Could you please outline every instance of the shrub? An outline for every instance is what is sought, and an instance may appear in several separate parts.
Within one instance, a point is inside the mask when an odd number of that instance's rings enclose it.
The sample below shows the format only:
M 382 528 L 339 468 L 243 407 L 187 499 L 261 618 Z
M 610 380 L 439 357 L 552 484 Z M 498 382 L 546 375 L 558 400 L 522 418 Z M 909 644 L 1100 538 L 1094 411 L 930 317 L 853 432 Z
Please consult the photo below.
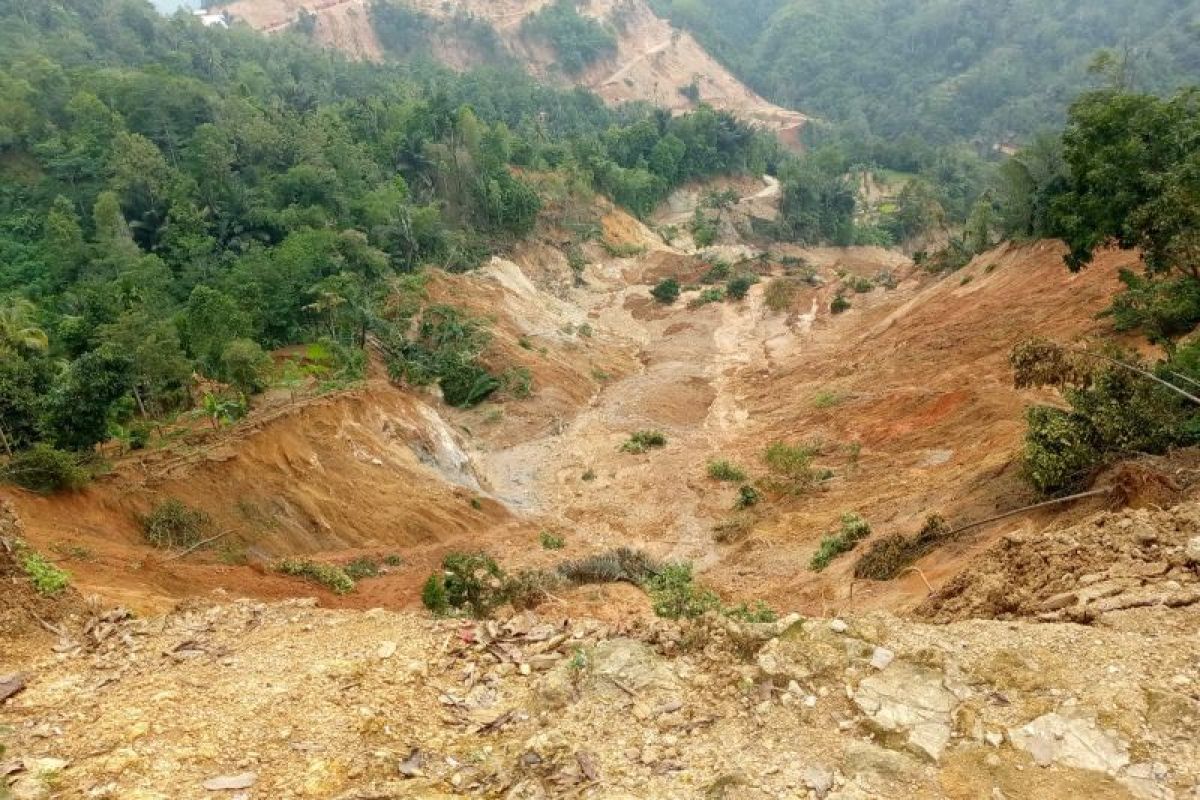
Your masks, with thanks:
M 680 295 L 681 288 L 677 278 L 671 277 L 660 282 L 650 291 L 655 300 L 664 305 L 670 305 L 676 302 Z
M 750 485 L 742 485 L 739 489 L 738 498 L 735 505 L 735 509 L 747 509 L 753 507 L 759 503 L 761 499 L 761 494 L 756 488 Z
M 645 245 L 626 243 L 612 243 L 605 240 L 601 245 L 609 255 L 616 258 L 632 258 L 642 254 L 646 251 Z
M 643 430 L 633 433 L 629 440 L 622 445 L 622 451 L 633 454 L 642 454 L 652 449 L 666 447 L 667 439 L 665 435 L 659 431 Z
M 707 469 L 707 473 L 709 477 L 719 481 L 740 482 L 746 480 L 746 474 L 742 469 L 726 460 L 709 462 Z
M 706 284 L 713 284 L 727 281 L 731 277 L 732 267 L 728 262 L 721 260 L 716 260 L 701 278 L 701 283 Z
M 277 565 L 278 571 L 286 575 L 303 578 L 311 582 L 324 586 L 338 595 L 347 595 L 355 589 L 355 583 L 345 570 L 335 565 L 313 561 L 308 559 L 286 559 Z
M 875 285 L 870 279 L 855 275 L 852 275 L 847 278 L 846 283 L 855 293 L 866 293 L 874 289 Z
M 376 561 L 367 557 L 362 557 L 352 561 L 343 568 L 344 573 L 353 581 L 357 582 L 364 579 L 378 577 L 380 574 L 380 564 Z
M 233 339 L 223 350 L 220 357 L 220 364 L 222 377 L 241 392 L 247 394 L 253 394 L 262 390 L 267 384 L 267 374 L 271 364 L 271 359 L 256 342 L 246 339 Z
M 151 512 L 140 519 L 144 536 L 151 545 L 161 548 L 186 547 L 194 546 L 202 540 L 205 532 L 211 524 L 211 518 L 204 512 L 190 507 L 175 498 L 171 498 L 154 506 Z
M 714 539 L 718 544 L 730 544 L 742 540 L 753 528 L 756 518 L 751 514 L 738 514 L 732 518 L 713 527 Z
M 726 296 L 738 301 L 745 298 L 751 288 L 757 281 L 755 277 L 743 275 L 735 278 L 729 281 L 726 286 Z
M 511 368 L 504 373 L 501 380 L 505 390 L 508 394 L 517 399 L 527 399 L 533 395 L 533 375 L 529 368 L 520 366 Z
M 831 303 L 830 307 L 831 313 L 837 315 L 845 312 L 851 309 L 851 304 L 842 294 L 837 294 Z
M 422 603 L 429 611 L 438 616 L 446 616 L 450 610 L 443 577 L 438 572 L 430 575 L 423 586 L 421 595 Z
M 854 549 L 858 543 L 870 535 L 871 531 L 870 525 L 858 514 L 849 513 L 842 515 L 841 528 L 839 532 L 823 538 L 818 549 L 810 561 L 810 568 L 814 571 L 818 572 L 822 571 L 838 556 Z
M 565 548 L 565 539 L 548 531 L 542 531 L 540 535 L 540 541 L 543 549 L 550 550 L 559 550 Z
M 30 551 L 24 554 L 21 560 L 21 567 L 30 580 L 35 590 L 41 595 L 47 597 L 55 596 L 70 586 L 71 577 L 69 573 L 57 567 L 38 553 Z
M 575 585 L 597 584 L 623 582 L 642 585 L 661 569 L 661 566 L 643 551 L 623 547 L 577 560 L 564 562 L 558 566 L 557 573 L 564 580 Z
M 505 599 L 515 610 L 520 611 L 537 608 L 562 584 L 562 580 L 557 574 L 543 570 L 525 570 L 506 580 L 503 592 Z
M 443 572 L 440 578 L 445 594 L 446 603 L 449 609 L 457 613 L 468 613 L 473 617 L 479 619 L 488 617 L 494 609 L 506 601 L 506 576 L 494 559 L 483 553 L 451 553 L 443 559 Z
M 854 574 L 856 578 L 885 581 L 893 579 L 920 558 L 943 542 L 951 532 L 943 518 L 937 515 L 931 515 L 916 536 L 910 538 L 899 534 L 894 534 L 874 543 L 868 551 L 855 565 Z
M 77 489 L 87 482 L 87 473 L 80 467 L 76 456 L 43 443 L 16 454 L 0 470 L 0 476 L 5 481 L 29 490 L 47 494 L 59 491 Z
M 711 611 L 719 609 L 721 605 L 720 599 L 715 593 L 696 584 L 694 580 L 692 564 L 688 563 L 672 563 L 663 565 L 661 569 L 649 579 L 646 585 L 656 615 L 668 619 L 693 619 Z
M 1026 416 L 1028 426 L 1023 454 L 1025 476 L 1039 491 L 1049 494 L 1070 491 L 1084 484 L 1088 476 L 1101 462 L 1103 455 L 1098 445 L 1096 432 L 1086 419 L 1078 414 L 1051 407 L 1037 406 L 1027 409 Z

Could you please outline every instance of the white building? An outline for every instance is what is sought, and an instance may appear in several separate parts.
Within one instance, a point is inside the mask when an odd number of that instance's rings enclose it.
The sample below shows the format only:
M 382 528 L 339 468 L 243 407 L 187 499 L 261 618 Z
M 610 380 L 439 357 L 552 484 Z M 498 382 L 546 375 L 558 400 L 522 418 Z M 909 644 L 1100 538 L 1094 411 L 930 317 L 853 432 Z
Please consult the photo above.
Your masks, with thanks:
M 207 27 L 216 26 L 227 28 L 229 27 L 229 21 L 226 13 L 213 13 L 203 10 L 198 10 L 193 12 L 194 16 L 201 21 L 202 24 Z

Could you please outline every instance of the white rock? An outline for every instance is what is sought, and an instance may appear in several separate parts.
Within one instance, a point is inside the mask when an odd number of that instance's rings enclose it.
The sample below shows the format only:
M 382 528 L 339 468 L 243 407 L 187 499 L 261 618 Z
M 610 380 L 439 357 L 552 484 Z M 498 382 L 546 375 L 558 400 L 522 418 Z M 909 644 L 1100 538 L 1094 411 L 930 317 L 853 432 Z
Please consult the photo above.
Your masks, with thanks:
M 1189 562 L 1193 564 L 1200 564 L 1200 535 L 1189 539 L 1185 549 L 1185 555 Z
M 397 651 L 397 643 L 393 641 L 383 641 L 380 645 L 377 652 L 377 657 L 381 660 L 386 660 L 391 658 Z
M 870 665 L 877 670 L 884 670 L 894 661 L 895 657 L 894 652 L 886 648 L 880 647 L 876 647 L 872 655 Z
M 1014 746 L 1029 753 L 1040 767 L 1054 764 L 1114 774 L 1130 762 L 1128 748 L 1118 737 L 1099 729 L 1094 719 L 1050 713 L 1040 717 L 1019 728 L 1009 729 L 1008 735 Z
M 904 662 L 896 662 L 889 668 L 862 681 L 855 693 L 854 701 L 876 726 L 885 731 L 905 733 L 909 746 L 936 761 L 940 758 L 950 740 L 952 715 L 959 702 L 957 696 L 946 687 L 944 675 L 938 671 Z
M 847 632 L 849 628 L 847 623 L 840 619 L 834 619 L 829 624 L 829 628 L 836 633 L 842 634 Z
M 805 785 L 816 794 L 817 798 L 824 798 L 832 788 L 834 783 L 834 776 L 832 771 L 819 764 L 805 769 L 802 773 L 801 777 Z

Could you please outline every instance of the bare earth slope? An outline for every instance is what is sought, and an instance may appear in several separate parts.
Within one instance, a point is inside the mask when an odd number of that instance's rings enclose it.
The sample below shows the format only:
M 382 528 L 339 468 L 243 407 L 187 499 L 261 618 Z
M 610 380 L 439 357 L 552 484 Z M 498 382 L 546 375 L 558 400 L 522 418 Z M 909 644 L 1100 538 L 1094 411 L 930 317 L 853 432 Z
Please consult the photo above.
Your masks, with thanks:
M 536 76 L 565 85 L 574 83 L 592 89 L 612 105 L 639 99 L 679 112 L 694 105 L 680 90 L 697 81 L 702 101 L 778 133 L 784 141 L 794 143 L 807 118 L 803 114 L 773 105 L 749 89 L 704 51 L 690 34 L 676 30 L 652 12 L 643 0 L 590 0 L 580 5 L 580 12 L 612 25 L 618 36 L 617 56 L 595 65 L 580 76 L 566 76 L 557 69 L 555 53 L 537 43 L 524 40 L 519 27 L 522 20 L 547 4 L 547 0 L 412 0 L 411 6 L 436 18 L 449 19 L 460 13 L 490 22 L 510 51 Z M 302 10 L 317 15 L 316 40 L 358 58 L 381 59 L 384 54 L 370 23 L 367 0 L 235 0 L 220 7 L 258 30 L 270 33 L 290 28 Z M 458 44 L 448 41 L 435 43 L 435 52 L 453 67 L 475 63 L 467 41 Z

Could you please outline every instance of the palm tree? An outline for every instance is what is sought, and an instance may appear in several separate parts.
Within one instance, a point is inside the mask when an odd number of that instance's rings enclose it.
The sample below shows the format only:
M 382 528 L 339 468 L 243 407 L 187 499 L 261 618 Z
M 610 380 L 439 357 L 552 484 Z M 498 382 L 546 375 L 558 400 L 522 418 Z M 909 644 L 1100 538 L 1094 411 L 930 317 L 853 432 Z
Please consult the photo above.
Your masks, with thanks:
M 32 302 L 22 297 L 11 297 L 0 302 L 0 355 L 12 355 L 24 352 L 44 353 L 48 348 L 48 338 L 46 332 L 35 323 L 36 309 Z

